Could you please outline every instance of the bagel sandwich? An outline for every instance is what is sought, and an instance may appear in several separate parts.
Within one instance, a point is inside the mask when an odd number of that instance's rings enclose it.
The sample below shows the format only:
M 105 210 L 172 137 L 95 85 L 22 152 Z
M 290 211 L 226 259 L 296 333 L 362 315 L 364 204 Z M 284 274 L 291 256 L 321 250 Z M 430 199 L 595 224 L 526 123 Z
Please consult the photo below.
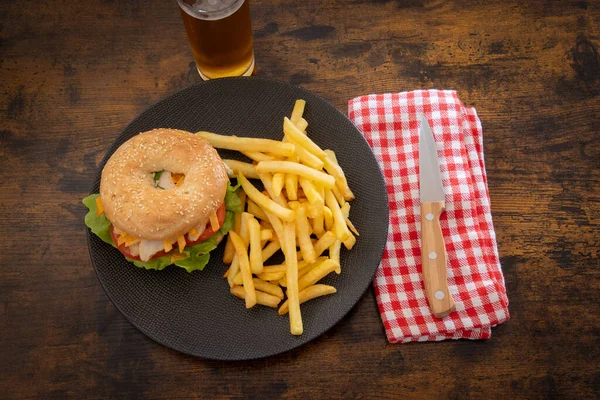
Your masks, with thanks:
M 109 158 L 102 171 L 99 192 L 86 197 L 83 202 L 89 210 L 85 218 L 85 223 L 95 235 L 118 249 L 126 259 L 141 268 L 160 270 L 172 264 L 183 268 L 190 272 L 203 269 L 209 261 L 209 252 L 215 249 L 226 233 L 234 226 L 234 214 L 241 212 L 241 203 L 237 193 L 238 186 L 231 186 L 227 173 L 227 168 L 214 148 L 204 139 L 192 133 L 180 130 L 160 128 L 138 134 L 121 145 Z

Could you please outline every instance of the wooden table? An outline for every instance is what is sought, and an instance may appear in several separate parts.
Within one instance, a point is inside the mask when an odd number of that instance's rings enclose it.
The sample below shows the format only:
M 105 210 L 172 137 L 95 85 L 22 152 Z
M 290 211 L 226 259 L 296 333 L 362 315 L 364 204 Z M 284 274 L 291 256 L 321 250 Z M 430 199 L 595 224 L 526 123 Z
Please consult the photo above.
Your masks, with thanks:
M 494 329 L 491 340 L 399 345 L 387 344 L 372 291 L 334 328 L 310 344 L 278 356 L 251 362 L 213 362 L 189 357 L 160 346 L 133 327 L 114 307 L 99 284 L 88 256 L 81 199 L 87 193 L 99 163 L 111 143 L 130 120 L 158 100 L 199 80 L 175 1 L 119 1 L 85 2 L 68 0 L 27 3 L 3 2 L 0 8 L 1 127 L 0 132 L 0 398 L 177 398 L 181 397 L 316 398 L 422 398 L 595 397 L 600 390 L 600 259 L 600 56 L 600 1 L 388 1 L 346 0 L 281 2 L 258 0 L 251 3 L 258 75 L 290 82 L 321 95 L 345 112 L 349 99 L 361 94 L 429 88 L 456 89 L 464 103 L 476 107 L 484 128 L 485 153 L 494 221 L 510 302 L 511 320 Z

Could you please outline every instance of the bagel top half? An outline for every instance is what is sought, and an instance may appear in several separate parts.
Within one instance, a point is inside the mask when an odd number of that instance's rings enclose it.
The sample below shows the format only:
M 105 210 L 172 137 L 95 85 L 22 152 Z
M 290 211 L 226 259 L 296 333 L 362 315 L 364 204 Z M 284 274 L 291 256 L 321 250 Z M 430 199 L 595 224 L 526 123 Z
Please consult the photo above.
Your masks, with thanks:
M 216 211 L 224 201 L 228 178 L 224 164 L 215 149 L 205 140 L 189 132 L 178 130 L 160 128 L 138 134 L 120 146 L 108 160 L 102 172 L 100 187 L 100 196 L 107 217 L 115 227 L 133 236 L 148 240 L 170 240 L 189 231 L 193 228 L 206 225 L 212 213 Z M 185 175 L 182 183 L 174 187 L 164 190 L 155 186 L 154 173 L 162 170 Z

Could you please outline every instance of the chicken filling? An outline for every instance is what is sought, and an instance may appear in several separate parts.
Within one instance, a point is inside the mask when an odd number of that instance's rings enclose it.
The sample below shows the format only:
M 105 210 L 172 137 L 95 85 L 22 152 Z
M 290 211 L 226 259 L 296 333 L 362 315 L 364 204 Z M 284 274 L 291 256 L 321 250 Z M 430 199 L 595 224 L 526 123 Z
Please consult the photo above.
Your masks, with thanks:
M 153 173 L 154 186 L 160 189 L 167 190 L 175 187 L 180 185 L 185 179 L 185 175 L 181 173 L 175 173 L 165 170 L 161 170 L 163 171 L 158 171 Z

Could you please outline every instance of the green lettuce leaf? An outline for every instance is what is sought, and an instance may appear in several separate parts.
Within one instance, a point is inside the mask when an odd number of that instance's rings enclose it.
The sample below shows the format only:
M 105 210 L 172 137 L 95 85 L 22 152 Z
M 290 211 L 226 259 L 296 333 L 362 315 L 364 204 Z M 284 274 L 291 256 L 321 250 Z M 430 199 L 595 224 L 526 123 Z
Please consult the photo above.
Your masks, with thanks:
M 138 267 L 150 270 L 150 269 L 155 270 L 162 270 L 168 266 L 172 264 L 170 255 L 160 257 L 146 262 L 137 260 L 126 259 L 131 262 Z M 186 254 L 185 250 L 182 254 Z
M 233 229 L 235 222 L 235 214 L 238 212 L 234 212 L 228 209 L 226 209 L 226 214 L 224 222 L 219 231 L 222 235 L 224 235 L 232 229 Z
M 161 171 L 154 172 L 153 177 L 153 179 L 156 185 L 157 181 L 158 182 L 164 171 L 165 170 L 161 170 Z
M 237 193 L 238 190 L 241 185 L 239 182 L 236 186 L 231 186 L 229 182 L 228 183 L 227 189 L 224 201 L 226 209 L 234 213 L 242 213 L 242 208 L 241 201 Z
M 176 260 L 174 264 L 191 272 L 195 270 L 203 270 L 210 258 L 209 253 L 217 247 L 217 237 L 221 234 L 219 233 L 193 246 L 187 247 L 184 252 L 190 255 L 186 258 Z
M 104 213 L 98 217 L 97 213 L 97 209 L 96 199 L 100 194 L 91 194 L 82 200 L 83 203 L 89 210 L 85 217 L 85 223 L 93 233 L 97 235 L 101 240 L 114 246 L 110 233 L 110 226 L 111 224 Z
M 240 185 L 232 186 L 228 183 L 226 195 L 224 200 L 226 211 L 225 219 L 221 227 L 217 233 L 204 241 L 192 246 L 186 247 L 181 254 L 185 257 L 172 262 L 170 254 L 146 262 L 128 259 L 132 263 L 140 268 L 156 270 L 162 270 L 173 263 L 189 272 L 197 270 L 203 270 L 210 259 L 209 252 L 213 250 L 217 247 L 217 239 L 226 235 L 234 226 L 235 213 L 242 212 L 241 206 L 241 202 L 237 193 Z M 112 241 L 110 233 L 110 223 L 104 213 L 100 216 L 96 215 L 97 208 L 95 199 L 100 195 L 92 194 L 84 199 L 83 203 L 88 207 L 89 211 L 85 218 L 86 225 L 98 236 L 104 241 L 116 247 Z
M 199 254 L 196 256 L 192 256 L 188 258 L 175 261 L 175 265 L 185 269 L 188 273 L 193 271 L 198 270 L 202 271 L 207 264 L 210 259 L 210 254 Z

